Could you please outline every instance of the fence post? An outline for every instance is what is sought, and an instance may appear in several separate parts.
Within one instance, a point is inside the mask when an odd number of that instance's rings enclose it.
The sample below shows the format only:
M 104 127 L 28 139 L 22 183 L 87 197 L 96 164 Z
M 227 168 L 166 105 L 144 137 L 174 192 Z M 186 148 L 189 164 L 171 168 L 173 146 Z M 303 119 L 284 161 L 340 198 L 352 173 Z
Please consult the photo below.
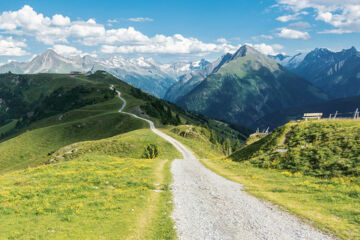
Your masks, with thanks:
M 359 111 L 357 107 L 356 110 L 354 114 L 354 119 L 357 119 L 359 116 Z
M 338 112 L 337 110 L 334 116 L 334 119 L 336 119 Z

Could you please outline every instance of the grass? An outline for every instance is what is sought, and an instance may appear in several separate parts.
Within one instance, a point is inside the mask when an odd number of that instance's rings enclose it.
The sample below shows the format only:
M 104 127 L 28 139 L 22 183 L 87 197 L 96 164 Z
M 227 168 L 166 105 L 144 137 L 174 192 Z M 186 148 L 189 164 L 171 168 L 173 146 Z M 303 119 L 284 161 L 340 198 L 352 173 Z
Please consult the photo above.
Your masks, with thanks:
M 93 142 L 78 143 L 58 151 L 59 153 L 73 147 L 81 149 L 83 153 L 59 162 L 6 174 L 0 177 L 0 239 L 149 239 L 175 239 L 175 233 L 170 215 L 171 209 L 171 193 L 168 187 L 171 181 L 169 166 L 172 159 L 179 157 L 179 153 L 168 143 L 147 129 L 144 129 Z M 136 158 L 145 148 L 147 143 L 155 143 L 159 146 L 159 156 L 155 159 L 148 159 Z M 104 151 L 98 144 L 105 144 L 111 147 Z
M 300 172 L 305 175 L 309 175 L 319 177 L 341 177 L 345 176 L 358 178 L 360 174 L 360 120 L 316 120 L 314 121 L 305 121 L 291 122 L 277 129 L 272 133 L 258 141 L 245 147 L 232 155 L 231 158 L 236 161 L 247 161 L 258 167 L 286 170 L 293 173 Z M 280 154 L 279 149 L 286 151 Z
M 267 200 L 276 204 L 281 208 L 295 214 L 305 221 L 328 233 L 333 234 L 341 239 L 360 239 L 360 183 L 358 177 L 336 177 L 328 179 L 310 176 L 305 176 L 300 173 L 293 173 L 283 170 L 260 168 L 255 167 L 248 162 L 238 162 L 227 159 L 219 152 L 214 150 L 210 142 L 201 136 L 195 137 L 183 137 L 178 134 L 174 133 L 173 129 L 166 129 L 167 133 L 181 142 L 194 152 L 204 165 L 220 175 L 228 179 L 244 185 L 245 191 L 259 198 Z M 279 143 L 284 141 L 283 137 L 285 132 L 281 132 L 278 138 L 274 138 L 273 141 Z
M 182 157 L 173 146 L 150 131 L 146 122 L 118 112 L 123 103 L 116 98 L 45 118 L 41 118 L 6 136 L 0 143 L 0 230 L 0 239 L 176 239 L 176 234 L 170 214 L 172 210 L 172 196 L 169 188 L 172 178 L 170 171 L 171 160 Z M 155 103 L 162 107 L 163 111 L 170 112 L 173 119 L 178 113 L 182 122 L 192 122 L 199 125 L 205 124 L 219 132 L 222 136 L 245 137 L 247 130 L 242 128 L 235 130 L 230 125 L 185 111 L 172 104 L 154 98 L 107 74 L 98 72 L 87 77 L 83 76 L 72 78 L 65 75 L 50 75 L 46 74 L 17 76 L 29 80 L 32 85 L 23 95 L 26 102 L 31 103 L 61 86 L 70 88 L 76 85 L 91 84 L 107 89 L 113 83 L 127 101 L 126 111 L 138 114 L 142 112 L 141 107 L 150 102 Z M 149 151 L 150 144 L 152 149 L 156 149 L 159 154 L 155 159 L 144 159 L 145 150 Z M 162 119 L 152 116 L 157 126 L 165 127 Z M 11 129 L 11 125 L 5 125 L 0 129 Z M 211 151 L 218 152 L 218 146 L 213 146 Z M 204 139 L 198 139 L 200 146 Z M 64 77 L 64 85 L 60 83 Z
M 218 159 L 202 159 L 202 163 L 217 173 L 229 179 L 244 185 L 247 192 L 259 198 L 268 200 L 299 216 L 307 222 L 314 225 L 325 232 L 331 233 L 342 239 L 360 239 L 360 185 L 343 178 L 325 179 L 321 179 L 309 176 L 295 175 L 289 172 L 267 169 L 262 169 L 254 167 L 249 164 L 236 162 L 230 160 Z
M 100 139 L 113 136 L 122 133 L 142 128 L 148 128 L 146 123 L 123 114 L 117 113 L 117 103 L 121 100 L 112 100 L 109 102 L 87 107 L 64 114 L 63 120 L 58 120 L 58 116 L 53 117 L 39 121 L 30 126 L 21 134 L 6 141 L 0 142 L 0 173 L 3 173 L 24 168 L 31 166 L 36 166 L 46 160 L 48 155 L 62 147 L 76 142 L 88 140 Z M 103 109 L 108 103 L 109 109 L 102 110 L 102 112 L 97 112 L 96 108 Z
M 198 158 L 216 158 L 224 156 L 221 149 L 217 146 L 208 141 L 207 130 L 202 128 L 189 125 L 181 125 L 183 126 L 172 127 L 168 127 L 161 130 L 170 136 L 180 141 L 191 149 Z M 183 136 L 186 131 L 186 137 L 181 137 Z

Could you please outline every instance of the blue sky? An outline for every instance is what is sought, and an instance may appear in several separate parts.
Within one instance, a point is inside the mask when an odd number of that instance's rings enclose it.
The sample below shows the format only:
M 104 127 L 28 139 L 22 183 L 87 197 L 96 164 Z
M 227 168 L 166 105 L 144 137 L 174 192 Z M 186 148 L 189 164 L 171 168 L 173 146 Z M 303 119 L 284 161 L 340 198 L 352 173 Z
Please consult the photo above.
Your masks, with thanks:
M 260 51 L 267 54 L 285 53 L 291 55 L 299 51 L 307 51 L 317 47 L 325 47 L 336 51 L 353 46 L 359 48 L 360 16 L 360 0 L 290 0 L 248 1 L 240 0 L 204 1 L 136 0 L 128 1 L 96 0 L 56 1 L 33 0 L 29 1 L 21 0 L 19 1 L 2 1 L 0 8 L 0 64 L 12 60 L 25 60 L 50 48 L 66 56 L 91 54 L 100 57 L 115 54 L 131 57 L 141 56 L 152 57 L 160 61 L 172 61 L 204 58 L 213 59 L 229 51 L 233 51 L 243 44 L 251 44 Z

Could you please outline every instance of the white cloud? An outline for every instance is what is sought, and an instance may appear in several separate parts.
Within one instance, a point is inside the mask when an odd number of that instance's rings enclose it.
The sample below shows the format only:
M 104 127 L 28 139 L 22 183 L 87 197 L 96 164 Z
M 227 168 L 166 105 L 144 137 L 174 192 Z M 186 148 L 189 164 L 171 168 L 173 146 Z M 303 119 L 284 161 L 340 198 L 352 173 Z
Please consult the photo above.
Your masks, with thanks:
M 309 13 L 305 11 L 300 11 L 302 12 L 297 12 L 293 14 L 280 16 L 281 17 L 279 17 L 275 19 L 282 22 L 286 22 L 294 20 L 298 20 L 300 17 L 300 15 L 306 15 Z
M 279 50 L 283 49 L 283 46 L 279 44 L 268 45 L 264 43 L 258 44 L 251 44 L 247 43 L 246 45 L 252 46 L 253 48 L 266 55 L 275 55 L 279 54 Z
M 72 23 L 69 29 L 70 33 L 71 36 L 76 37 L 84 38 L 85 37 L 95 37 L 104 36 L 106 31 L 103 25 L 99 24 L 96 23 L 94 19 L 90 19 L 86 22 L 82 21 L 76 21 Z
M 95 19 L 91 18 L 86 21 L 81 20 L 77 21 L 73 21 L 68 17 L 60 14 L 56 14 L 51 17 L 44 16 L 42 13 L 38 13 L 31 7 L 27 5 L 16 11 L 2 12 L 0 15 L 0 29 L 8 34 L 13 34 L 33 37 L 39 42 L 56 47 L 61 54 L 82 54 L 78 50 L 70 46 L 74 42 L 87 46 L 101 46 L 101 52 L 106 53 L 147 53 L 170 54 L 199 54 L 220 53 L 234 51 L 237 47 L 230 44 L 227 40 L 222 38 L 212 43 L 203 42 L 195 38 L 186 38 L 180 34 L 176 34 L 169 36 L 158 34 L 154 36 L 148 36 L 132 27 L 124 28 L 107 28 L 102 24 L 97 23 Z M 149 18 L 134 18 L 130 21 L 153 21 Z M 107 24 L 116 22 L 118 20 L 108 20 Z M 26 52 L 22 50 L 16 54 L 23 54 Z
M 52 24 L 59 26 L 66 26 L 70 24 L 70 19 L 69 17 L 65 17 L 61 15 L 57 14 L 55 14 L 52 18 Z
M 0 56 L 22 56 L 30 54 L 23 49 L 23 48 L 27 46 L 24 39 L 23 41 L 16 40 L 11 37 L 3 38 L 5 37 L 0 36 Z
M 225 38 L 219 38 L 215 41 L 217 42 L 225 44 L 228 42 Z
M 55 43 L 67 43 L 69 37 L 84 37 L 102 35 L 104 34 L 105 30 L 104 26 L 96 23 L 95 19 L 90 19 L 87 21 L 79 21 L 71 22 L 70 17 L 65 17 L 59 14 L 55 14 L 52 18 L 43 16 L 43 14 L 35 12 L 33 8 L 27 5 L 17 11 L 13 11 L 3 12 L 0 16 L 0 30 L 3 30 L 10 34 L 33 36 L 39 41 L 46 44 L 51 45 Z
M 106 45 L 101 46 L 101 52 L 106 53 L 121 53 L 125 54 L 134 53 L 149 53 L 172 54 L 189 54 L 206 53 L 223 52 L 227 52 L 234 51 L 236 47 L 226 43 L 217 44 L 213 43 L 205 43 L 195 38 L 186 38 L 179 34 L 172 35 L 174 36 L 157 35 L 144 41 L 134 45 L 124 45 L 120 46 Z
M 310 39 L 310 36 L 308 32 L 303 32 L 296 30 L 286 28 L 282 28 L 280 32 L 280 33 L 277 34 L 278 37 L 288 39 L 299 39 L 306 40 Z
M 315 20 L 322 21 L 334 27 L 333 29 L 322 31 L 322 33 L 339 33 L 360 32 L 360 0 L 301 0 L 303 1 L 295 0 L 278 0 L 278 5 L 295 13 L 296 14 L 301 11 L 305 9 L 313 9 L 315 12 Z
M 139 17 L 135 18 L 129 18 L 128 20 L 132 22 L 152 22 L 153 20 L 152 18 L 144 17 Z
M 53 48 L 54 51 L 59 54 L 65 56 L 74 56 L 81 55 L 82 53 L 82 51 L 77 49 L 77 48 L 71 46 L 63 45 L 54 45 Z

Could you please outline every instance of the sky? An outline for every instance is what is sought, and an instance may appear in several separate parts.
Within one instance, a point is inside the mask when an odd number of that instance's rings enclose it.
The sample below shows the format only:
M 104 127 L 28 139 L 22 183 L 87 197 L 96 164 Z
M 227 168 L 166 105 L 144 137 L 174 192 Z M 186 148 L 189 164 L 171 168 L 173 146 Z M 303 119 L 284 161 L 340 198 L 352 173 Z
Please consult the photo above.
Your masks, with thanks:
M 26 61 L 50 48 L 64 56 L 87 55 L 106 57 L 113 55 L 120 55 L 124 57 L 151 57 L 161 62 L 172 62 L 186 60 L 197 60 L 203 58 L 213 60 L 227 52 L 233 52 L 245 43 L 266 54 L 274 55 L 280 53 L 290 55 L 320 47 L 324 47 L 334 51 L 338 51 L 352 47 L 360 48 L 360 0 L 221 0 L 131 0 L 127 1 L 123 0 L 71 0 L 54 1 L 42 0 L 24 0 L 8 1 L 0 0 L 0 64 L 10 61 Z

